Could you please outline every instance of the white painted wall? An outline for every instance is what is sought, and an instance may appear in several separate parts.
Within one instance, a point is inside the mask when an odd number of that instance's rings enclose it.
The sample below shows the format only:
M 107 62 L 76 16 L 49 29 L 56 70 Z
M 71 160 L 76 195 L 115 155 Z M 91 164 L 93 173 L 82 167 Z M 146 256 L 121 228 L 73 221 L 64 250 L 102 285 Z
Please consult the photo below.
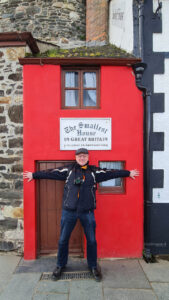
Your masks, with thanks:
M 154 151 L 153 154 L 153 169 L 164 169 L 164 188 L 158 189 L 153 189 L 153 202 L 164 203 L 169 203 L 169 59 L 165 59 L 165 73 L 160 75 L 155 75 L 154 78 L 154 92 L 157 93 L 165 93 L 165 112 L 163 113 L 156 113 L 154 114 L 153 123 L 153 127 L 154 125 L 153 131 L 158 132 L 164 132 L 164 151 Z
M 153 34 L 153 50 L 156 52 L 169 52 L 169 0 L 163 0 L 162 3 L 162 11 L 161 9 L 162 17 L 162 33 L 157 33 Z M 153 3 L 153 11 L 155 12 L 158 6 L 158 0 L 154 0 Z
M 127 51 L 128 52 L 132 53 L 133 49 L 133 10 L 132 3 L 133 5 L 133 0 L 111 0 L 109 6 L 110 4 L 109 11 L 109 42 Z
M 167 57 L 164 62 L 164 74 L 158 74 L 154 75 L 154 93 L 164 93 L 164 98 L 165 104 L 164 102 L 165 112 L 163 113 L 154 113 L 153 118 L 153 132 L 164 132 L 164 151 L 153 151 L 153 169 L 164 169 L 164 187 L 159 189 L 160 188 L 153 188 L 153 202 L 158 203 L 169 203 L 169 60 Z M 158 33 L 153 34 L 153 52 L 169 52 L 169 19 L 168 15 L 169 11 L 169 0 L 162 0 L 162 33 Z M 158 0 L 153 0 L 153 11 L 155 12 L 158 6 Z

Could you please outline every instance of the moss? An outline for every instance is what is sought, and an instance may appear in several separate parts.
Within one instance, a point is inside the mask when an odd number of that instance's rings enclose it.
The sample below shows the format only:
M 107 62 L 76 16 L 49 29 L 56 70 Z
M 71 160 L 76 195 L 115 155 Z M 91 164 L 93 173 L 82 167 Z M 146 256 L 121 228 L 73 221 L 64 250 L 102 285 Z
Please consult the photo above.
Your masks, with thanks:
M 56 54 L 52 53 L 51 53 L 47 56 L 50 57 L 56 57 Z
M 84 35 L 80 35 L 79 38 L 80 40 L 85 41 L 86 40 L 86 36 Z
M 71 57 L 103 57 L 107 58 L 109 57 L 113 58 L 119 57 L 124 58 L 126 57 L 131 58 L 135 57 L 132 54 L 128 53 L 122 49 L 117 47 L 113 45 L 108 44 L 108 45 L 96 47 L 81 47 L 70 49 L 63 49 L 57 48 L 49 50 L 43 53 L 39 53 L 35 55 L 29 54 L 27 52 L 26 57 L 45 57 L 43 58 L 50 57 L 58 57 L 62 58 Z

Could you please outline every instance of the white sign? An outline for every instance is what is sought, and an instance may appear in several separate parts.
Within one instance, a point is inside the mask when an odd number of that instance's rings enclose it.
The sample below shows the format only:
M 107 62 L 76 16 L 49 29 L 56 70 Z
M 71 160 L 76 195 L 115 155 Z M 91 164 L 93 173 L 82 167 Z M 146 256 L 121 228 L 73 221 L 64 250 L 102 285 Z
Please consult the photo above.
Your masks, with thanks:
M 109 14 L 109 39 L 110 43 L 115 45 L 129 52 L 133 52 L 133 0 L 112 0 L 110 1 Z
M 124 26 L 125 10 L 125 2 L 123 1 L 118 1 L 118 3 L 114 3 L 114 5 L 112 7 L 111 13 L 111 17 L 112 19 L 110 20 L 112 25 L 114 25 L 118 27 L 123 28 Z
M 91 150 L 111 150 L 111 118 L 60 118 L 60 150 L 75 150 L 82 147 Z

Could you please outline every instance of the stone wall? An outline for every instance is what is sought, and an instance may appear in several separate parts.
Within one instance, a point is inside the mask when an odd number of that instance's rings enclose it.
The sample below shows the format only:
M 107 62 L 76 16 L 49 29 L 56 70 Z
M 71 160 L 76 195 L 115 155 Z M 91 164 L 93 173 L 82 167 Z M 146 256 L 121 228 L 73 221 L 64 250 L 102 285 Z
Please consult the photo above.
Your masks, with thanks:
M 64 44 L 68 44 L 74 40 L 85 40 L 85 5 L 86 1 L 84 0 L 43 0 L 31 0 L 27 1 L 23 0 L 0 0 L 0 32 L 20 31 L 18 32 L 28 31 L 32 33 L 33 37 L 38 39 L 42 39 L 46 41 L 54 42 L 59 45 Z
M 9 250 L 18 249 L 22 251 L 23 237 L 23 181 L 22 177 L 23 165 L 23 94 L 22 69 L 18 61 L 18 57 L 24 57 L 25 55 L 26 47 L 10 47 L 8 48 L 0 48 L 0 250 L 6 251 Z
M 0 251 L 16 250 L 23 253 L 23 179 L 22 175 L 23 169 L 23 93 L 22 68 L 18 61 L 18 57 L 24 57 L 26 52 L 31 51 L 23 47 L 0 47 Z M 27 1 L 21 0 L 0 0 L 0 32 L 22 32 L 26 31 L 31 32 L 34 38 L 40 41 L 50 42 L 63 48 L 69 48 L 81 45 L 85 42 L 85 38 L 86 0 L 43 0 L 31 0 Z

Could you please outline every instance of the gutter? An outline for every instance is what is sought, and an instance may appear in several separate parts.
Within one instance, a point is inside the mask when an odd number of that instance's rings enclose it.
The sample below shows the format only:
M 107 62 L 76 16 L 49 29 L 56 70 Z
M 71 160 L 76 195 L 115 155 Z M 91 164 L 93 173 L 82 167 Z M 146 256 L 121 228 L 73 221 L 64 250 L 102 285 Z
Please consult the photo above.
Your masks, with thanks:
M 19 58 L 19 61 L 21 65 L 26 65 L 30 64 L 37 65 L 41 65 L 41 66 L 46 64 L 55 65 L 63 65 L 61 66 L 68 65 L 110 65 L 127 66 L 131 66 L 141 61 L 141 59 L 139 58 L 118 58 L 120 57 L 112 58 L 102 58 L 104 57 L 98 58 L 80 57 L 60 58 L 45 58 L 41 57 L 43 58 Z

